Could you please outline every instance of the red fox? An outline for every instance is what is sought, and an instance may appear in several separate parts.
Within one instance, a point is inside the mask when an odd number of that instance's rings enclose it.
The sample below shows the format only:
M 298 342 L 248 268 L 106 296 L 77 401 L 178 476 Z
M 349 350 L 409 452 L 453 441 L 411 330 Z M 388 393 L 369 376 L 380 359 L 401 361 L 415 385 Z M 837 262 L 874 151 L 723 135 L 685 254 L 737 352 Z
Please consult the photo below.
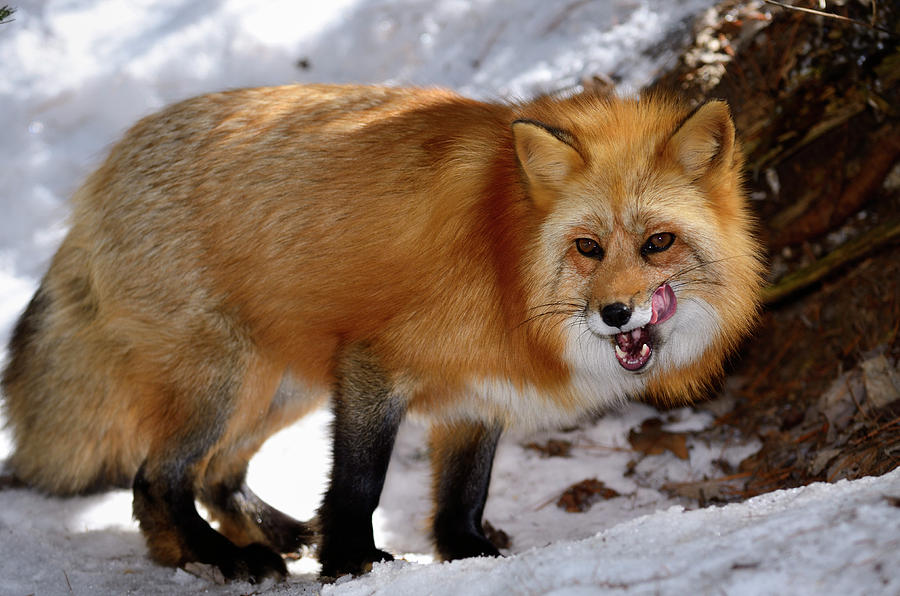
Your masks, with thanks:
M 752 217 L 741 189 L 742 159 L 727 104 L 713 100 L 692 111 L 662 95 L 624 99 L 587 93 L 512 104 L 477 102 L 446 91 L 353 86 L 297 85 L 229 91 L 183 101 L 137 123 L 74 196 L 70 230 L 12 335 L 2 386 L 15 448 L 9 463 L 20 479 L 51 494 L 72 494 L 115 486 L 132 486 L 135 512 L 153 560 L 173 567 L 194 561 L 216 565 L 227 578 L 257 579 L 287 574 L 281 555 L 317 540 L 322 577 L 361 573 L 391 555 L 375 547 L 371 526 L 398 424 L 407 412 L 430 419 L 434 507 L 431 529 L 436 550 L 443 559 L 500 554 L 484 535 L 481 521 L 496 443 L 504 428 L 560 425 L 623 400 L 643 396 L 671 402 L 690 400 L 721 372 L 722 361 L 756 320 L 762 266 Z M 327 400 L 333 411 L 333 470 L 315 521 L 299 522 L 267 505 L 244 483 L 249 460 L 269 435 Z M 204 504 L 220 528 L 216 532 L 196 511 L 195 500 Z

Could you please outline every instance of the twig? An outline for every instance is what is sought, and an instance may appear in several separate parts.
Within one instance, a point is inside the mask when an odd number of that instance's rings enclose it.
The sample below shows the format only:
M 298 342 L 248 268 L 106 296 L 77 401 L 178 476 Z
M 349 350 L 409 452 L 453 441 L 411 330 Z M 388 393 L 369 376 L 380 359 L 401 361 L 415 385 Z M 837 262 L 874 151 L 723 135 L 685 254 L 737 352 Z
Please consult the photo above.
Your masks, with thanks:
M 850 23 L 859 26 L 861 26 L 884 33 L 892 37 L 898 37 L 895 33 L 889 30 L 879 26 L 855 19 L 836 14 L 803 7 L 794 6 L 773 0 L 764 0 L 766 3 L 790 10 L 812 14 Z
M 829 424 L 828 424 L 827 419 L 824 424 L 816 427 L 810 431 L 792 440 L 795 444 L 799 444 L 804 442 L 815 436 L 820 433 L 827 433 L 828 428 Z
M 831 272 L 845 264 L 900 238 L 900 218 L 894 218 L 868 231 L 858 238 L 836 249 L 821 259 L 785 277 L 776 284 L 764 288 L 762 294 L 763 301 L 767 304 L 775 303 L 799 290 L 809 286 L 825 277 Z
M 900 417 L 891 420 L 877 427 L 862 437 L 860 437 L 851 441 L 851 445 L 857 445 L 868 441 L 882 432 L 892 427 L 900 426 Z

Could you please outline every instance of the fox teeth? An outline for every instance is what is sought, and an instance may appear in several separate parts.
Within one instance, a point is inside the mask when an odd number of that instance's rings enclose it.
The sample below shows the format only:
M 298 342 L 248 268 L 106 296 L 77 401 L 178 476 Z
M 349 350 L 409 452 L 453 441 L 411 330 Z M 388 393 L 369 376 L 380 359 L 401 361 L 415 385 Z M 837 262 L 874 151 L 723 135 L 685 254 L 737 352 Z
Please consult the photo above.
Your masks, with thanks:
M 647 343 L 642 345 L 640 352 L 640 357 L 644 358 L 648 356 L 651 350 L 651 349 Z M 627 359 L 627 353 L 623 350 L 617 345 L 615 345 L 615 352 L 617 356 L 621 359 Z

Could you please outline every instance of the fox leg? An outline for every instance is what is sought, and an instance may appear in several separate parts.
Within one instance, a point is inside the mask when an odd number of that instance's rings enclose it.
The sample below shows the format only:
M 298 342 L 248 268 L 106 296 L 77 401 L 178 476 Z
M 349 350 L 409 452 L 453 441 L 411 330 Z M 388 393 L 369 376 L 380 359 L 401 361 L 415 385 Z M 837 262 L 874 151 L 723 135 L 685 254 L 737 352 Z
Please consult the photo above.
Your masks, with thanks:
M 476 556 L 500 556 L 498 549 L 485 538 L 482 526 L 482 516 L 487 495 L 495 450 L 502 430 L 500 424 L 487 424 L 466 421 L 446 425 L 437 423 L 431 427 L 431 448 L 435 510 L 432 521 L 432 536 L 438 553 L 445 561 Z
M 226 578 L 256 581 L 266 577 L 284 577 L 287 572 L 283 558 L 266 545 L 256 542 L 239 547 L 211 527 L 196 511 L 195 498 L 202 495 L 203 481 L 231 418 L 237 406 L 237 399 L 247 368 L 243 358 L 224 356 L 229 350 L 221 350 L 217 364 L 211 356 L 203 364 L 197 360 L 181 362 L 195 375 L 169 376 L 168 386 L 152 388 L 156 407 L 147 412 L 147 425 L 160 431 L 150 440 L 150 448 L 133 481 L 133 510 L 146 540 L 151 557 L 162 565 L 181 566 L 191 561 L 216 565 Z
M 330 484 L 318 513 L 321 538 L 319 550 L 322 578 L 334 578 L 347 574 L 357 575 L 369 571 L 373 562 L 394 559 L 391 555 L 375 547 L 371 517 L 378 504 L 397 430 L 406 409 L 406 400 L 394 393 L 387 376 L 374 360 L 359 349 L 344 359 L 338 371 L 338 379 L 332 398 L 333 420 L 333 459 Z
M 246 483 L 247 462 L 233 473 L 213 480 L 208 479 L 201 496 L 201 502 L 209 509 L 210 513 L 219 523 L 219 531 L 237 545 L 244 546 L 255 542 L 269 545 L 275 551 L 281 553 L 292 553 L 298 551 L 301 546 L 312 543 L 315 533 L 309 524 L 299 521 L 269 505 L 253 492 Z

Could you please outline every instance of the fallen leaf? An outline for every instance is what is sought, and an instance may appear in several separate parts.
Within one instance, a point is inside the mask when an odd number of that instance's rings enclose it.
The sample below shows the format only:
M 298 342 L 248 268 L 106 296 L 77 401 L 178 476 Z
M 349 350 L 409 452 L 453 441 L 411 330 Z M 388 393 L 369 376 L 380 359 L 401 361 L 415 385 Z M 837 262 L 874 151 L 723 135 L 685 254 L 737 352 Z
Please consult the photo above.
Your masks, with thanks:
M 834 432 L 844 430 L 848 426 L 859 409 L 858 402 L 864 394 L 865 388 L 862 375 L 857 369 L 843 374 L 833 381 L 830 387 L 818 400 L 817 411 L 825 416 Z M 830 436 L 828 440 L 833 440 L 834 436 Z
M 571 513 L 587 511 L 595 501 L 602 499 L 610 499 L 620 496 L 619 492 L 607 487 L 603 482 L 591 477 L 571 486 L 562 494 L 557 502 L 557 506 Z
M 685 433 L 672 433 L 662 430 L 662 421 L 657 418 L 647 419 L 642 424 L 640 430 L 630 430 L 629 435 L 629 441 L 633 449 L 647 455 L 659 455 L 668 450 L 680 459 L 689 459 Z
M 532 449 L 537 451 L 546 457 L 568 457 L 570 454 L 572 446 L 571 442 L 565 440 L 555 439 L 550 439 L 543 445 L 533 442 L 526 444 L 524 448 Z
M 746 472 L 724 477 L 697 481 L 678 483 L 670 483 L 663 485 L 662 489 L 673 495 L 696 500 L 703 508 L 710 503 L 722 503 L 735 501 L 744 489 L 751 474 Z
M 892 365 L 884 355 L 880 354 L 861 363 L 868 402 L 873 408 L 880 408 L 888 405 L 900 399 L 900 374 L 896 365 Z

